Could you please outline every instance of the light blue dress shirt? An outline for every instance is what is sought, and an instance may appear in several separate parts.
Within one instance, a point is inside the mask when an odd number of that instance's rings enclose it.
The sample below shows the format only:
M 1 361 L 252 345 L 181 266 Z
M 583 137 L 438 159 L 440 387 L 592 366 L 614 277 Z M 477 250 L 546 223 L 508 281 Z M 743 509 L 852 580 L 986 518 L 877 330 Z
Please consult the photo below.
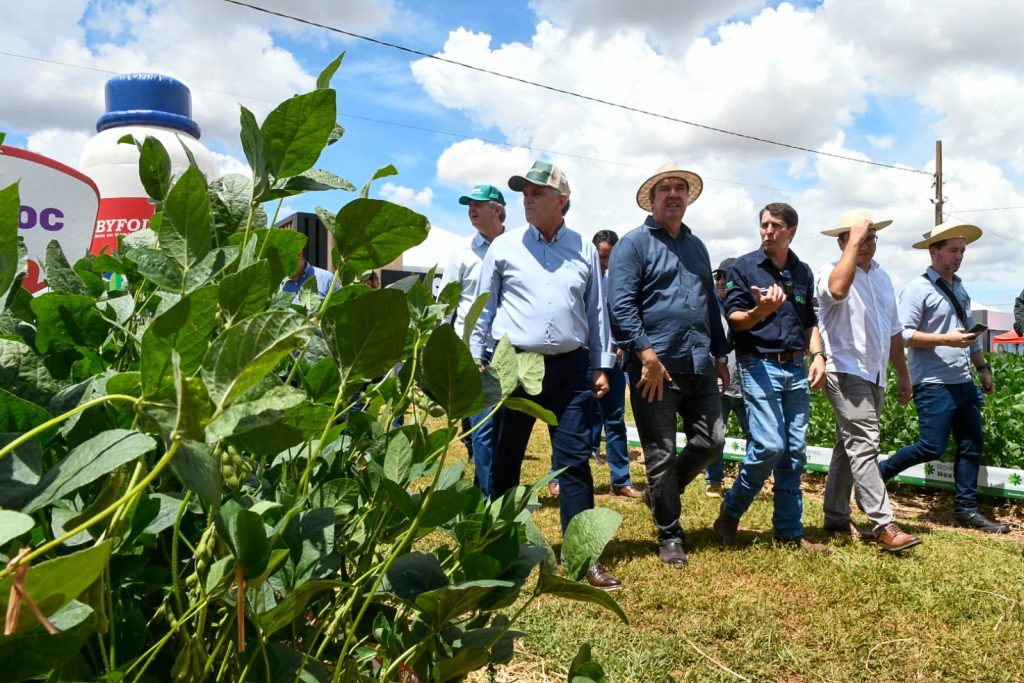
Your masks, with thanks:
M 568 353 L 582 347 L 588 348 L 592 368 L 611 368 L 615 361 L 611 348 L 607 310 L 601 284 L 601 272 L 596 248 L 563 224 L 548 243 L 538 229 L 529 225 L 507 232 L 494 240 L 482 263 L 477 294 L 491 293 L 472 333 L 470 348 L 475 358 L 481 358 L 485 348 L 492 348 L 505 334 L 518 349 L 549 355 Z
M 477 232 L 466 246 L 454 252 L 445 267 L 439 287 L 441 291 L 451 282 L 457 282 L 460 286 L 460 294 L 453 323 L 453 327 L 460 339 L 463 335 L 465 318 L 476 298 L 481 266 L 490 244 L 481 234 Z
M 281 291 L 286 292 L 294 293 L 293 303 L 299 304 L 299 293 L 305 282 L 314 277 L 316 278 L 316 284 L 318 293 L 321 299 L 325 299 L 330 291 L 331 285 L 334 280 L 334 274 L 326 270 L 319 268 L 307 263 L 299 279 L 297 280 L 288 279 L 282 284 Z M 340 282 L 335 288 L 340 288 Z
M 927 277 L 918 277 L 909 283 L 900 295 L 898 307 L 900 320 L 903 326 L 902 339 L 907 347 L 915 331 L 942 334 L 951 332 L 958 328 L 972 326 L 971 301 L 959 277 L 954 275 L 952 289 L 968 317 L 965 325 L 959 321 L 955 310 L 946 295 L 934 283 L 942 276 L 930 266 L 926 272 Z M 907 354 L 908 369 L 913 384 L 927 383 L 956 384 L 973 381 L 970 369 L 970 353 L 982 350 L 980 338 L 968 348 L 941 346 L 929 348 L 909 348 Z

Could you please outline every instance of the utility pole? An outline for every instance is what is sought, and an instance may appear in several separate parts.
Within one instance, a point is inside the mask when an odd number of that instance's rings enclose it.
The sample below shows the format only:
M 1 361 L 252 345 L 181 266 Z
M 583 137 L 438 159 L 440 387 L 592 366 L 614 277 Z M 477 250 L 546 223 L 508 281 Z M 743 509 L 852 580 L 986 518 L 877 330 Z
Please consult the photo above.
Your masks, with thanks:
M 936 151 L 935 182 L 935 197 L 934 201 L 935 209 L 935 225 L 940 225 L 943 221 L 943 203 L 942 180 L 942 140 L 937 140 L 935 146 Z

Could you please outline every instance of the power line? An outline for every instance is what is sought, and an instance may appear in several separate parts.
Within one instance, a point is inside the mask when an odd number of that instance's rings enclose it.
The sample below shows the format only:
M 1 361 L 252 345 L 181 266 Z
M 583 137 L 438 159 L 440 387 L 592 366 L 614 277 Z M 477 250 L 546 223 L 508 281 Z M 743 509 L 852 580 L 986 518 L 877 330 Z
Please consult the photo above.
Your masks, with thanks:
M 576 98 L 631 112 L 740 138 L 813 154 L 895 170 L 932 176 L 930 172 L 817 150 L 690 121 L 652 111 L 626 105 L 518 77 L 428 53 L 401 45 L 363 35 L 349 31 L 236 0 L 224 0 L 225 2 L 300 23 L 411 54 L 464 68 Z

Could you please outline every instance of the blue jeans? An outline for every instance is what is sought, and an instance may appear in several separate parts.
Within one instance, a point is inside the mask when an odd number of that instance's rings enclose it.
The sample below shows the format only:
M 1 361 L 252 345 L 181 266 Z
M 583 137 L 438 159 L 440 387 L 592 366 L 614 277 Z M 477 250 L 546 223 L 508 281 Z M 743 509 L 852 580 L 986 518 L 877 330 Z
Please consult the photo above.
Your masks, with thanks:
M 563 534 L 571 518 L 580 512 L 594 507 L 593 481 L 589 463 L 592 444 L 591 428 L 595 418 L 588 353 L 584 347 L 569 353 L 545 357 L 545 371 L 540 394 L 530 397 L 520 387 L 512 395 L 532 400 L 555 414 L 559 424 L 549 427 L 553 464 L 556 469 L 566 468 L 559 476 L 560 491 L 559 501 Z M 490 480 L 490 497 L 496 499 L 520 483 L 521 467 L 536 418 L 503 406 L 494 417 L 494 443 Z
M 745 439 L 749 440 L 747 417 L 745 406 L 742 397 L 727 396 L 723 394 L 721 398 L 721 405 L 723 426 L 727 425 L 730 413 L 735 412 L 741 430 Z M 724 480 L 724 459 L 721 455 L 705 469 L 705 479 L 708 484 L 716 483 L 721 484 Z
M 900 449 L 889 458 L 878 463 L 883 479 L 887 480 L 911 466 L 941 459 L 951 432 L 957 445 L 954 463 L 954 478 L 955 486 L 954 513 L 969 513 L 977 511 L 977 488 L 983 442 L 981 414 L 983 399 L 980 388 L 971 382 L 950 385 L 923 383 L 913 386 L 913 396 L 919 419 L 919 441 Z
M 619 362 L 607 372 L 610 390 L 598 400 L 599 412 L 593 426 L 592 436 L 594 449 L 599 449 L 602 426 L 604 427 L 607 443 L 606 450 L 611 479 L 611 485 L 616 488 L 632 486 L 629 467 L 630 463 L 627 448 L 627 436 L 624 415 L 626 376 Z
M 746 453 L 736 481 L 724 498 L 724 512 L 738 519 L 745 513 L 769 476 L 774 475 L 774 505 L 773 524 L 776 537 L 780 539 L 798 538 L 803 535 L 801 477 L 806 461 L 806 433 L 810 409 L 809 392 L 805 368 L 800 360 L 780 362 L 738 354 L 738 363 L 750 434 Z
M 483 493 L 485 498 L 490 498 L 490 475 L 493 456 L 494 424 L 494 419 L 483 421 L 490 412 L 493 406 L 488 406 L 482 412 L 468 418 L 472 427 L 480 426 L 470 436 L 472 447 L 474 470 L 474 485 Z

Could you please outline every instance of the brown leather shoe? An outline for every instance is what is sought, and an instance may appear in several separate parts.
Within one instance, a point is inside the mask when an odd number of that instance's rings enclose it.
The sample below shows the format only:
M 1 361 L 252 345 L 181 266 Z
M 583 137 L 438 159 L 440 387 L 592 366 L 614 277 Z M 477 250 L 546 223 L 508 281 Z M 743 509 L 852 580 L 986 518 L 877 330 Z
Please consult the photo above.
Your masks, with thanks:
M 559 497 L 560 493 L 560 486 L 558 480 L 551 480 L 547 485 L 547 489 L 549 496 L 554 497 Z
M 723 500 L 719 514 L 713 525 L 713 532 L 720 542 L 727 544 L 731 544 L 735 542 L 738 529 L 739 519 L 731 516 L 725 510 Z
M 798 537 L 785 539 L 775 538 L 776 542 L 790 547 L 794 549 L 802 550 L 807 552 L 826 555 L 832 551 L 826 545 L 809 541 L 802 536 Z
M 597 562 L 591 568 L 585 576 L 585 580 L 592 586 L 599 589 L 607 591 L 617 590 L 623 588 L 622 583 L 599 562 Z
M 851 540 L 856 540 L 868 542 L 876 540 L 875 532 L 866 531 L 859 528 L 851 521 L 847 521 L 846 523 L 837 525 L 824 525 L 824 530 L 829 533 L 835 535 L 839 535 Z
M 622 487 L 612 487 L 612 494 L 615 496 L 637 499 L 642 498 L 643 494 L 631 485 L 629 485 Z
M 901 530 L 895 522 L 890 522 L 883 527 L 877 535 L 876 542 L 879 548 L 888 552 L 897 553 L 920 544 L 921 540 L 917 537 Z

